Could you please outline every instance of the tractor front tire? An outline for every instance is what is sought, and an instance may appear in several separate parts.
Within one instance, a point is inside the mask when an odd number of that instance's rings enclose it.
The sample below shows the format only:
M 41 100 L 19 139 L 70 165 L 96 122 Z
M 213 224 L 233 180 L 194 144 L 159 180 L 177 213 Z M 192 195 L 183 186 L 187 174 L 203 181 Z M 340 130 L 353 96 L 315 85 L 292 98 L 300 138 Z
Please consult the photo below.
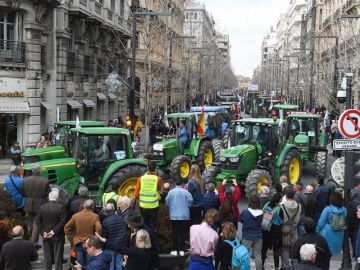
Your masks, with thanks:
M 272 181 L 270 173 L 266 170 L 262 169 L 253 169 L 248 175 L 246 179 L 245 188 L 246 195 L 248 198 L 253 195 L 259 194 L 261 190 L 261 186 L 265 185 L 269 187 L 273 186 L 272 185 Z
M 196 159 L 197 163 L 200 168 L 201 171 L 203 171 L 207 168 L 211 166 L 211 165 L 214 160 L 215 155 L 214 153 L 214 149 L 211 141 L 204 141 L 202 142 L 201 142 L 198 150 L 198 154 Z
M 289 182 L 292 186 L 299 182 L 301 180 L 302 168 L 302 162 L 300 154 L 298 150 L 296 149 L 291 149 L 286 155 L 280 169 L 281 175 L 286 175 L 289 181 Z
M 222 141 L 219 139 L 214 139 L 213 138 L 212 143 L 214 150 L 214 161 L 218 162 L 219 160 L 220 162 L 220 156 L 222 148 Z
M 119 169 L 111 178 L 106 185 L 105 190 L 105 192 L 110 192 L 112 189 L 112 184 L 115 183 L 119 186 L 118 192 L 117 193 L 122 196 L 128 196 L 130 199 L 134 197 L 134 193 L 137 181 L 139 177 L 143 176 L 146 172 L 146 168 L 147 167 L 136 164 L 132 164 Z
M 327 152 L 321 151 L 320 151 L 316 153 L 316 161 L 315 159 L 316 167 L 316 175 L 324 178 L 326 177 L 327 159 Z
M 202 178 L 204 183 L 206 184 L 208 183 L 212 183 L 216 184 L 215 177 L 220 173 L 221 169 L 219 166 L 211 166 L 207 168 L 206 168 L 202 174 Z
M 186 181 L 190 172 L 191 164 L 192 164 L 191 160 L 188 156 L 184 155 L 178 155 L 180 156 L 176 156 L 172 161 L 171 166 L 171 174 L 172 178 L 176 181 L 177 180 Z
M 231 147 L 230 134 L 230 133 L 229 129 L 227 129 L 224 134 L 222 140 L 222 147 L 223 149 L 227 149 L 227 148 Z

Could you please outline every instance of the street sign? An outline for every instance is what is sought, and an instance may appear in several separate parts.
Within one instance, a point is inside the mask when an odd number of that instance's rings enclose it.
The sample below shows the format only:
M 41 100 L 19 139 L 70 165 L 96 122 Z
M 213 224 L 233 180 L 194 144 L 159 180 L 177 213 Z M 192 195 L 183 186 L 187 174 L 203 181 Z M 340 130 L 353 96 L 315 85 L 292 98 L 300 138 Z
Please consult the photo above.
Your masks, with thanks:
M 350 109 L 345 111 L 340 115 L 339 121 L 339 125 L 338 123 L 340 133 L 346 138 L 351 139 L 356 139 L 360 137 L 360 110 Z
M 334 180 L 335 181 L 340 185 L 342 186 L 344 183 L 345 163 L 345 158 L 343 157 L 341 157 L 334 162 L 331 168 L 331 175 Z
M 333 141 L 333 150 L 349 150 L 360 149 L 360 139 L 349 140 L 347 139 L 337 139 Z

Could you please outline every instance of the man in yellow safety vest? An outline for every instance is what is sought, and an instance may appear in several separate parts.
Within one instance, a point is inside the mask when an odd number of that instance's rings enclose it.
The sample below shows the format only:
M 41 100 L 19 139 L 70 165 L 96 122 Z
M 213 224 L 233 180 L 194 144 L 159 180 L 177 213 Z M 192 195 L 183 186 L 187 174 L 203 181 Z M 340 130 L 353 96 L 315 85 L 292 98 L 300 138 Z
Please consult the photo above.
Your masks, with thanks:
M 157 164 L 153 161 L 148 162 L 148 169 L 147 173 L 138 179 L 135 190 L 134 194 L 135 198 L 139 200 L 140 211 L 142 216 L 143 216 L 144 222 L 150 229 L 155 230 L 155 222 L 157 215 L 159 204 L 160 197 L 159 193 L 162 186 L 162 182 L 161 177 L 157 176 L 155 171 Z
M 107 203 L 111 202 L 114 203 L 115 201 L 115 207 L 117 206 L 117 202 L 119 197 L 118 193 L 119 185 L 120 184 L 116 183 L 113 182 L 111 186 L 111 190 L 103 194 L 102 199 L 102 204 L 104 207 Z

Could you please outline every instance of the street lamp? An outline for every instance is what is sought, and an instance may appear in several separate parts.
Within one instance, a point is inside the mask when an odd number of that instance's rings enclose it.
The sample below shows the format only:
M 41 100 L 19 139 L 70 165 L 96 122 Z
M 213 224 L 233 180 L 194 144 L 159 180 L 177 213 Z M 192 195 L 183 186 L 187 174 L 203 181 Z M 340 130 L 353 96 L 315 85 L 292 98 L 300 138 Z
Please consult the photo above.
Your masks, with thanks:
M 130 76 L 131 80 L 130 97 L 129 99 L 130 103 L 130 108 L 129 115 L 130 113 L 130 118 L 133 122 L 134 124 L 135 116 L 135 90 L 136 84 L 135 80 L 136 58 L 136 31 L 137 33 L 136 24 L 136 18 L 139 16 L 171 16 L 171 13 L 161 12 L 133 12 L 132 31 L 132 36 L 131 40 L 132 44 L 132 56 L 131 65 Z

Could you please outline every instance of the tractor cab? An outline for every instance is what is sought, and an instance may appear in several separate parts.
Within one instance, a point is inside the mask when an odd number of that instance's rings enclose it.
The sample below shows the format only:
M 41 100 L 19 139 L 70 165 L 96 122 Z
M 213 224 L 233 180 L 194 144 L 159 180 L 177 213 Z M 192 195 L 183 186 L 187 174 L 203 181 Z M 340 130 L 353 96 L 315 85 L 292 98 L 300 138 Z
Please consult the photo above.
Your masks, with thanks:
M 279 120 L 279 118 L 286 119 L 288 115 L 289 115 L 293 112 L 298 110 L 299 108 L 299 106 L 298 105 L 288 104 L 275 104 L 272 110 L 271 109 L 271 114 L 272 116 L 276 116 Z
M 32 149 L 22 153 L 22 164 L 33 163 L 41 161 L 61 158 L 68 157 L 72 156 L 71 150 L 74 142 L 73 136 L 70 131 L 71 128 L 75 128 L 78 123 L 75 121 L 59 121 L 55 123 L 55 127 L 53 145 L 49 147 L 37 149 Z M 79 121 L 78 124 L 82 127 L 105 127 L 106 123 L 102 121 Z
M 127 130 L 116 128 L 96 129 L 98 128 L 76 128 L 71 130 L 75 138 L 73 149 L 73 157 L 77 160 L 79 168 L 79 172 L 84 178 L 88 184 L 94 184 L 98 185 L 99 182 L 104 173 L 111 164 L 117 161 L 126 159 L 133 158 L 129 134 Z

